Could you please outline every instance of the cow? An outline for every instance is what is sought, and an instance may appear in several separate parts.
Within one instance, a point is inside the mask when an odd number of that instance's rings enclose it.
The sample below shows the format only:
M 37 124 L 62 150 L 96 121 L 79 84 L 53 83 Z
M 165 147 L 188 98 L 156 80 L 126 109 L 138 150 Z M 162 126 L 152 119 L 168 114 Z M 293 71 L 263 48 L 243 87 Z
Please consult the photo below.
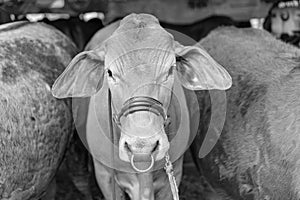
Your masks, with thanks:
M 99 30 L 104 27 L 102 22 L 100 19 L 96 18 L 90 19 L 90 20 L 86 22 L 82 20 L 77 17 L 71 17 L 68 19 L 59 19 L 51 21 L 52 20 L 44 19 L 40 21 L 43 22 L 55 27 L 56 28 L 61 31 L 71 39 L 77 46 L 80 51 L 82 51 L 83 50 L 85 46 L 94 34 Z
M 300 148 L 299 134 L 300 122 L 300 90 L 299 49 L 274 38 L 271 34 L 263 30 L 253 29 L 220 28 L 213 31 L 204 39 L 200 43 L 216 61 L 220 63 L 231 75 L 233 83 L 232 87 L 226 91 L 227 101 L 227 112 L 224 128 L 216 145 L 207 156 L 202 155 L 199 160 L 199 152 L 208 128 L 206 123 L 210 121 L 211 112 L 210 101 L 207 94 L 197 94 L 201 111 L 199 131 L 191 147 L 198 166 L 202 173 L 213 187 L 223 189 L 234 199 L 242 199 L 257 200 L 261 199 L 284 200 L 295 200 L 300 198 L 300 170 L 299 166 L 300 160 L 299 152 Z
M 77 53 L 77 49 L 71 41 L 59 31 L 45 24 L 32 23 L 28 22 L 15 22 L 11 23 L 0 25 L 0 127 L 0 199 L 7 200 L 30 200 L 38 199 L 47 194 L 48 198 L 53 198 L 56 193 L 45 193 L 50 183 L 51 183 L 68 145 L 74 129 L 72 117 L 70 101 L 64 100 L 59 100 L 53 97 L 51 93 L 51 86 L 55 80 L 63 71 L 72 58 Z
M 120 199 L 124 192 L 133 200 L 148 199 L 173 199 L 167 176 L 162 173 L 164 161 L 168 153 L 172 162 L 176 161 L 174 165 L 177 184 L 179 184 L 182 171 L 182 154 L 181 150 L 185 147 L 184 140 L 189 137 L 189 123 L 182 117 L 184 130 L 180 129 L 175 137 L 172 131 L 168 134 L 168 130 L 175 130 L 179 122 L 176 118 L 179 105 L 174 103 L 175 99 L 174 93 L 181 97 L 188 93 L 182 92 L 182 86 L 189 91 L 214 89 L 223 91 L 231 86 L 231 76 L 199 46 L 184 46 L 174 40 L 173 36 L 161 27 L 157 18 L 148 14 L 133 14 L 97 32 L 87 46 L 85 51 L 77 55 L 52 86 L 52 95 L 58 98 L 73 97 L 73 113 L 77 130 L 93 157 L 96 179 L 106 199 Z M 189 96 L 183 106 L 187 109 Z M 198 108 L 192 105 L 190 110 L 194 111 Z M 170 142 L 171 137 L 177 138 Z M 193 121 L 197 121 L 196 117 Z
M 164 21 L 160 20 L 160 25 L 168 31 L 175 31 L 183 34 L 191 38 L 194 42 L 194 44 L 199 41 L 203 38 L 207 36 L 209 32 L 218 27 L 223 26 L 242 26 L 236 22 L 231 18 L 227 16 L 217 15 L 213 15 L 201 20 L 188 24 L 179 24 L 171 23 Z M 124 17 L 118 17 L 111 21 L 110 23 L 116 22 L 121 20 Z
M 161 26 L 166 29 L 169 29 L 177 31 L 182 33 L 190 37 L 194 40 L 196 41 L 200 41 L 200 40 L 208 35 L 210 31 L 220 26 L 235 26 L 236 24 L 232 18 L 226 16 L 222 16 L 214 15 L 216 16 L 211 16 L 202 20 L 196 22 L 191 24 L 186 24 L 182 25 L 176 24 L 171 24 L 166 22 L 160 21 Z

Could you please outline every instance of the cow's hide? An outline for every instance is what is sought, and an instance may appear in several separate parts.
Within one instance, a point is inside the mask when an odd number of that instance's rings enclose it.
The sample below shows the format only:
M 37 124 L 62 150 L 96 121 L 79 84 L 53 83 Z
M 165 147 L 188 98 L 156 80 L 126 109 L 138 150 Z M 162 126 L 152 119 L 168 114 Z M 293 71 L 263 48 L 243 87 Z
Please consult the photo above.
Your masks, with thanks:
M 66 35 L 76 44 L 79 49 L 79 50 L 83 50 L 85 46 L 87 43 L 91 38 L 99 29 L 103 28 L 103 25 L 101 20 L 97 18 L 91 19 L 90 20 L 86 22 L 82 20 L 81 20 L 77 17 L 72 17 L 69 19 L 60 19 L 52 21 L 45 19 L 42 21 L 48 24 L 53 26 L 61 31 Z
M 168 30 L 169 29 L 177 31 L 182 33 L 190 37 L 196 41 L 198 41 L 208 35 L 210 31 L 220 26 L 234 26 L 235 22 L 229 17 L 223 16 L 212 16 L 205 19 L 196 22 L 192 24 L 183 25 L 179 25 L 167 23 L 162 21 L 160 22 L 161 26 Z
M 222 187 L 235 199 L 295 200 L 300 198 L 300 140 L 299 136 L 300 120 L 300 72 L 299 63 L 300 51 L 296 48 L 273 38 L 270 34 L 264 31 L 252 29 L 220 28 L 213 32 L 200 42 L 217 61 L 228 70 L 233 79 L 233 85 L 227 92 L 227 113 L 225 125 L 220 138 L 214 149 L 203 160 L 197 160 L 197 164 L 202 168 L 205 176 L 216 187 Z M 202 120 L 198 135 L 192 147 L 194 156 L 198 156 L 200 145 L 206 132 L 210 116 L 210 100 L 206 94 L 198 93 L 202 105 L 201 112 Z
M 75 45 L 66 37 L 58 31 L 47 25 L 27 22 L 14 22 L 16 23 L 7 24 L 0 26 L 0 128 L 0 199 L 38 199 L 43 193 L 49 183 L 52 179 L 61 160 L 72 132 L 73 127 L 70 107 L 68 101 L 58 100 L 53 97 L 50 91 L 50 87 L 59 74 L 60 74 L 76 52 Z

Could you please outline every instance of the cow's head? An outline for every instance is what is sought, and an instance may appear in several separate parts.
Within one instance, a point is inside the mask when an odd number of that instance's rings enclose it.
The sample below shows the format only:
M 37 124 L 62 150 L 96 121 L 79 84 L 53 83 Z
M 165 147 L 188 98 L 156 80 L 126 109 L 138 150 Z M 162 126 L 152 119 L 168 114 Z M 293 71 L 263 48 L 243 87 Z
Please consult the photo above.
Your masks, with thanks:
M 119 27 L 112 33 L 108 39 L 93 50 L 83 52 L 77 55 L 72 61 L 61 76 L 57 79 L 53 87 L 53 95 L 58 98 L 75 97 L 87 97 L 93 95 L 102 89 L 103 83 L 106 80 L 112 95 L 113 110 L 115 114 L 120 114 L 119 119 L 121 130 L 121 135 L 119 143 L 119 151 L 120 159 L 129 162 L 132 155 L 137 155 L 152 156 L 154 160 L 159 160 L 164 157 L 169 148 L 169 142 L 166 134 L 164 130 L 165 114 L 170 102 L 172 89 L 174 81 L 180 81 L 185 88 L 192 90 L 197 90 L 218 89 L 222 90 L 227 89 L 231 86 L 231 77 L 223 68 L 210 57 L 206 51 L 199 47 L 193 46 L 184 46 L 175 41 L 172 35 L 171 35 L 161 27 L 158 21 L 154 16 L 146 14 L 131 14 L 123 19 L 120 23 Z M 150 105 L 151 112 L 144 108 Z M 131 110 L 132 105 L 140 105 Z

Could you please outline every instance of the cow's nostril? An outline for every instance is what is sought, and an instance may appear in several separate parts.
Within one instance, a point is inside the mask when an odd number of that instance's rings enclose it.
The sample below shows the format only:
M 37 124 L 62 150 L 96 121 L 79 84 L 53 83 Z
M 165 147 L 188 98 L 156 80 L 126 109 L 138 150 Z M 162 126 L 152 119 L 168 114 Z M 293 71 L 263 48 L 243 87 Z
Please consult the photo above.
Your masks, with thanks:
M 152 153 L 156 151 L 157 150 L 158 150 L 159 145 L 159 141 L 157 141 L 152 151 Z
M 135 142 L 133 145 L 127 142 L 124 142 L 123 145 L 123 151 L 129 153 L 130 155 L 133 154 L 151 154 L 158 151 L 160 147 L 160 141 L 158 140 L 154 143 L 152 142 L 147 144 L 147 141 L 143 141 Z

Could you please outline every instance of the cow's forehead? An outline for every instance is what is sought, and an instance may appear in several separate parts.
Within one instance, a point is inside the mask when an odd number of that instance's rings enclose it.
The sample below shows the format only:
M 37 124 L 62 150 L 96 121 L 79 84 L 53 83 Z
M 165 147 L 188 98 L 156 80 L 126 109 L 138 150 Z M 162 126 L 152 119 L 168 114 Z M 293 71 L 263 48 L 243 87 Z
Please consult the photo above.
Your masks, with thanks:
M 144 28 L 161 28 L 161 27 L 157 18 L 152 15 L 146 14 L 131 14 L 122 19 L 118 28 L 114 33 L 115 34 L 125 32 L 131 29 Z
M 174 58 L 173 43 L 173 37 L 160 26 L 158 20 L 153 16 L 144 14 L 140 15 L 133 14 L 128 16 L 121 21 L 120 26 L 106 42 L 106 54 L 105 63 L 106 67 L 107 67 L 119 60 L 125 65 L 132 66 L 140 64 L 151 64 L 157 63 L 163 64 L 165 59 L 168 60 L 173 56 Z

